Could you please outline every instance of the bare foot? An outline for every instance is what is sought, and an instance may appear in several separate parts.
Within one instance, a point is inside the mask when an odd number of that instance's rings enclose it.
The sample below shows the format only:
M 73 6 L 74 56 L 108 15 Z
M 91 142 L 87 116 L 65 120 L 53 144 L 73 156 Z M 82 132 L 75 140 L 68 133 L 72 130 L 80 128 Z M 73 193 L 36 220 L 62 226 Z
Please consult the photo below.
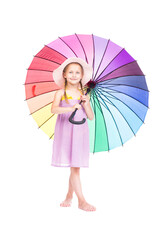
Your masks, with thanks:
M 72 202 L 72 198 L 68 198 L 67 200 L 67 198 L 59 205 L 62 207 L 70 207 Z
M 95 207 L 91 205 L 86 202 L 81 202 L 83 203 L 79 203 L 78 208 L 79 208 L 86 211 L 96 211 L 96 207 Z

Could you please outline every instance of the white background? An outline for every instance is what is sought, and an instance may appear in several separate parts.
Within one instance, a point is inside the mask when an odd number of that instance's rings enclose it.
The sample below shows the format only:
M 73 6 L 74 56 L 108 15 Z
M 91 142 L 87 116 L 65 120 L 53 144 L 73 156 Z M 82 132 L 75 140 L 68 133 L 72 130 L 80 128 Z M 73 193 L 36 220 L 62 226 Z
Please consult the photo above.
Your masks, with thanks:
M 159 2 L 154 0 L 150 1 L 137 0 L 133 1 L 101 1 L 89 1 L 85 0 L 77 1 L 33 1 L 20 1 L 16 0 L 1 2 L 0 11 L 1 33 L 0 42 L 1 71 L 0 96 L 1 134 L 0 179 L 0 214 L 1 226 L 0 237 L 4 240 L 14 239 L 18 240 L 33 239 L 59 240 L 64 239 L 103 239 L 114 240 L 121 239 L 125 240 L 160 239 L 160 194 L 159 136 L 160 132 L 159 121 L 159 92 L 160 82 L 159 71 L 160 39 L 158 35 L 159 27 Z M 74 195 L 73 203 L 71 208 L 62 208 L 58 205 L 64 199 L 68 189 L 69 168 L 56 168 L 51 166 L 52 143 L 44 133 L 38 129 L 36 124 L 30 114 L 25 98 L 25 91 L 24 86 L 27 70 L 35 54 L 43 48 L 44 44 L 48 44 L 59 37 L 75 34 L 92 34 L 109 39 L 125 49 L 135 59 L 146 76 L 147 84 L 150 91 L 149 108 L 144 124 L 134 138 L 127 142 L 124 146 L 108 152 L 97 153 L 90 156 L 90 169 L 81 169 L 81 177 L 83 193 L 87 201 L 96 206 L 97 212 L 86 212 L 79 209 L 76 195 Z

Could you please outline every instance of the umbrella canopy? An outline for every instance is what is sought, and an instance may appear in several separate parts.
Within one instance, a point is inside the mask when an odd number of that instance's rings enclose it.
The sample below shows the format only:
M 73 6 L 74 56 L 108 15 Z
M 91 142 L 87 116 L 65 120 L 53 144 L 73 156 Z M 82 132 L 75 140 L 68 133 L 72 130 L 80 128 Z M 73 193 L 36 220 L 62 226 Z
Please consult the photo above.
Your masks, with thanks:
M 61 65 L 67 58 L 76 57 L 83 59 L 93 67 L 93 75 L 91 80 L 85 86 L 90 88 L 90 103 L 94 112 L 95 118 L 91 121 L 87 119 L 89 127 L 90 137 L 90 152 L 108 151 L 122 145 L 136 134 L 140 127 L 143 123 L 148 109 L 148 101 L 149 93 L 144 75 L 134 58 L 123 48 L 112 42 L 111 40 L 92 35 L 73 34 L 68 36 L 60 37 L 42 48 L 42 50 L 35 55 L 28 69 L 25 84 L 26 99 L 31 115 L 37 123 L 39 128 L 43 130 L 51 139 L 54 139 L 54 130 L 57 114 L 51 114 L 51 107 L 54 97 L 55 92 L 60 89 L 55 83 L 53 77 L 53 71 Z

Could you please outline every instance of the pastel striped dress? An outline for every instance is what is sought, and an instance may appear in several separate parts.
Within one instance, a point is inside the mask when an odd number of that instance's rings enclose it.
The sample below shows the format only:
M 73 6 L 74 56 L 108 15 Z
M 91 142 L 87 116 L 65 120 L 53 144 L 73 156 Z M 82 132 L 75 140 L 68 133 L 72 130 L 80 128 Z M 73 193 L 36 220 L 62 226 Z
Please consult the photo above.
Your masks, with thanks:
M 89 167 L 89 156 L 90 152 L 89 141 L 89 130 L 87 116 L 84 109 L 82 105 L 81 104 L 82 108 L 78 110 L 77 111 L 73 119 L 77 121 L 81 121 L 83 118 L 87 118 L 84 124 L 78 124 L 80 125 L 70 123 L 69 118 L 72 113 L 73 112 L 61 113 L 63 114 L 58 114 L 56 122 L 53 142 L 52 161 L 51 165 L 53 166 L 60 167 Z M 61 99 L 59 107 L 69 107 L 75 105 L 75 104 L 80 102 L 80 98 L 74 99 L 71 96 L 67 94 L 67 97 L 69 101 L 69 105 L 65 101 L 64 95 Z

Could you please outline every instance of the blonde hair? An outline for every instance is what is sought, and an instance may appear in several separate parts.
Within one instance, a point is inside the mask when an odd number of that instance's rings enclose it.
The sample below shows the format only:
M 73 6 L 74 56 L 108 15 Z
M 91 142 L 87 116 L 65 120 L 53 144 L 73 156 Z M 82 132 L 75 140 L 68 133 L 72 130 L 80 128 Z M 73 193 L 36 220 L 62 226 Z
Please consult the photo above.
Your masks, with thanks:
M 82 73 L 83 75 L 84 73 L 84 71 L 82 65 L 76 62 L 71 62 L 73 63 L 69 63 L 68 66 L 67 64 L 63 70 L 63 75 L 67 70 L 67 69 L 69 66 L 70 65 L 74 63 L 75 64 L 79 65 L 81 67 Z M 64 91 L 65 102 L 68 104 L 69 104 L 69 102 L 67 98 L 66 91 L 67 84 L 67 80 L 65 77 Z M 80 85 L 82 93 L 84 94 L 84 92 L 81 80 L 80 81 Z

